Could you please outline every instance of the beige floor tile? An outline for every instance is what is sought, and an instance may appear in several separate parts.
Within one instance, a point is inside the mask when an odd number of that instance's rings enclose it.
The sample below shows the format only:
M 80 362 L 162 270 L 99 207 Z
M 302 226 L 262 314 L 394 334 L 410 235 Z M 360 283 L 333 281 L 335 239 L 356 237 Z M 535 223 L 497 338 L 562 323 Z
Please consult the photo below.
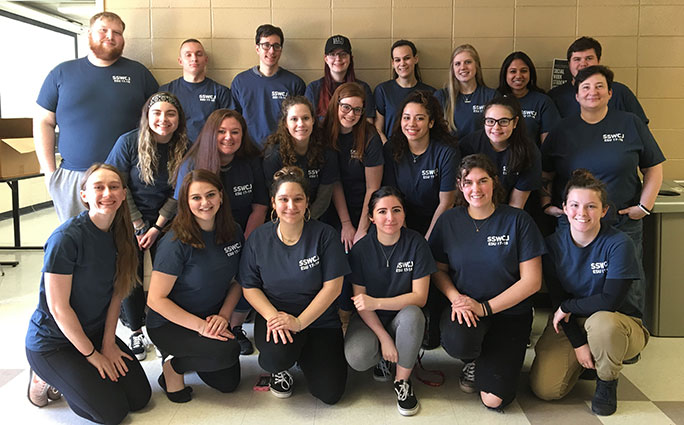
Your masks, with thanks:
M 654 404 L 670 418 L 674 422 L 672 423 L 680 425 L 684 424 L 684 402 L 654 402 Z
M 622 373 L 642 391 L 651 401 L 684 401 L 684 367 L 682 367 L 682 357 L 684 353 L 684 338 L 660 338 L 652 337 L 642 354 L 641 359 L 636 365 L 625 366 Z

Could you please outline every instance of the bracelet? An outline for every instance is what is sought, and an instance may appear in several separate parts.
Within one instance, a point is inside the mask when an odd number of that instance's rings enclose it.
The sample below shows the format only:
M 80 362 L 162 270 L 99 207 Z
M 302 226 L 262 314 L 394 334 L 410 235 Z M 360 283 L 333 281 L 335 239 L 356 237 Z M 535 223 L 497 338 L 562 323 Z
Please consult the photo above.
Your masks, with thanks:
M 163 232 L 163 228 L 158 225 L 155 223 L 151 226 L 156 229 L 160 232 Z
M 488 315 L 487 310 L 484 303 L 480 303 L 483 310 L 484 316 L 487 316 Z
M 550 202 L 545 204 L 541 207 L 542 212 L 546 210 L 549 206 L 550 207 L 554 205 Z
M 94 346 L 93 347 L 93 348 L 91 352 L 87 355 L 84 355 L 85 358 L 87 358 L 91 356 L 95 353 L 96 350 Z
M 300 319 L 297 317 L 295 317 L 296 322 L 297 321 L 299 329 L 298 328 L 298 332 L 301 331 L 302 331 L 302 325 Z
M 343 220 L 345 221 L 341 221 L 341 224 L 347 223 L 351 223 L 351 220 Z
M 646 215 L 650 215 L 651 214 L 651 210 L 650 210 L 644 206 L 644 205 L 639 202 L 637 205 Z
M 487 312 L 487 316 L 492 315 L 493 313 L 491 306 L 490 307 L 489 301 L 484 301 L 483 303 L 485 308 Z

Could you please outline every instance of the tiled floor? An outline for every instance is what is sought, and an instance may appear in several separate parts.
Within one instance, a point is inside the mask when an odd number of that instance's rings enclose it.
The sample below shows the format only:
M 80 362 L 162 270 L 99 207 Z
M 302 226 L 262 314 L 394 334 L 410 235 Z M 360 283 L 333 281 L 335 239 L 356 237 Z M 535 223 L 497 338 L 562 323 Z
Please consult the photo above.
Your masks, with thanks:
M 414 378 L 416 393 L 421 403 L 421 410 L 416 417 L 404 418 L 398 414 L 391 384 L 374 382 L 370 371 L 362 373 L 350 371 L 345 396 L 336 406 L 327 406 L 308 395 L 302 373 L 294 369 L 295 388 L 293 397 L 287 400 L 276 399 L 267 392 L 253 391 L 252 387 L 262 372 L 257 363 L 257 355 L 242 357 L 242 382 L 234 394 L 221 394 L 203 385 L 195 375 L 189 375 L 185 381 L 194 387 L 193 401 L 180 405 L 169 402 L 155 382 L 161 368 L 152 350 L 143 364 L 153 387 L 152 401 L 144 411 L 129 415 L 125 423 L 174 424 L 366 424 L 423 423 L 432 425 L 447 424 L 606 424 L 635 425 L 684 424 L 684 338 L 658 338 L 652 337 L 638 364 L 625 367 L 618 387 L 619 404 L 617 413 L 610 417 L 597 417 L 590 412 L 590 401 L 595 384 L 582 380 L 566 399 L 552 403 L 539 401 L 530 391 L 525 379 L 534 353 L 528 349 L 525 371 L 520 381 L 518 397 L 502 414 L 489 411 L 481 405 L 476 395 L 463 394 L 457 386 L 461 363 L 451 359 L 440 349 L 426 353 L 423 362 L 426 369 L 439 369 L 447 375 L 445 385 L 437 388 L 424 385 Z M 86 423 L 71 412 L 64 400 L 50 403 L 48 407 L 40 409 L 34 407 L 26 399 L 28 371 L 23 342 L 29 317 L 36 304 L 42 256 L 41 252 L 22 252 L 0 251 L 0 260 L 17 259 L 20 263 L 17 268 L 5 269 L 6 275 L 0 278 L 0 325 L 3 347 L 0 353 L 0 424 Z M 41 245 L 58 221 L 50 210 L 32 214 L 22 219 L 22 230 L 27 244 Z M 0 221 L 0 244 L 11 244 L 11 221 Z M 545 314 L 538 312 L 533 331 L 533 343 L 538 337 L 545 322 Z M 123 338 L 127 336 L 127 330 L 121 326 L 118 331 Z M 251 324 L 246 327 L 251 338 Z

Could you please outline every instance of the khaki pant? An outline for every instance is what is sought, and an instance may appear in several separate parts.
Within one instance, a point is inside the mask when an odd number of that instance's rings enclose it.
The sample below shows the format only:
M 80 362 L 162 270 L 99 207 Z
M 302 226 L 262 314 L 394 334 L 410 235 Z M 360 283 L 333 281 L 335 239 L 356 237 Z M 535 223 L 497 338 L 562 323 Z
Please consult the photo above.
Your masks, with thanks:
M 594 361 L 598 377 L 604 381 L 616 380 L 622 368 L 622 360 L 634 357 L 643 350 L 649 340 L 649 334 L 640 319 L 628 316 L 618 312 L 599 311 L 586 318 L 575 319 L 586 332 L 588 342 Z M 546 400 L 554 400 L 562 398 L 571 391 L 583 370 L 576 357 L 573 347 L 561 327 L 558 334 L 554 331 L 551 315 L 544 331 L 535 347 L 536 356 L 530 370 L 530 384 L 533 391 L 539 398 Z

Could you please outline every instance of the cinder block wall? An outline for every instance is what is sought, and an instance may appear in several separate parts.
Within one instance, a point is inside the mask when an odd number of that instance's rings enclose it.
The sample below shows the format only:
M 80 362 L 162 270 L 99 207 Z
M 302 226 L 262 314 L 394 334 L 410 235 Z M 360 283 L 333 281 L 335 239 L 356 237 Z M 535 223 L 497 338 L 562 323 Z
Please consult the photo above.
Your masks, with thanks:
M 637 95 L 651 121 L 650 127 L 668 159 L 665 165 L 666 178 L 684 178 L 684 0 L 156 0 L 105 0 L 105 9 L 118 13 L 126 23 L 126 56 L 139 60 L 150 68 L 161 84 L 181 75 L 176 59 L 180 42 L 189 37 L 201 39 L 210 54 L 210 77 L 228 86 L 237 73 L 256 64 L 258 59 L 254 49 L 254 32 L 259 24 L 270 22 L 283 28 L 286 40 L 281 64 L 300 75 L 307 83 L 322 76 L 324 42 L 330 35 L 341 33 L 351 38 L 357 75 L 373 86 L 390 77 L 389 48 L 394 40 L 407 37 L 417 43 L 424 81 L 439 88 L 446 82 L 451 50 L 456 46 L 466 42 L 473 44 L 481 54 L 487 85 L 496 86 L 500 64 L 506 55 L 515 50 L 523 50 L 531 56 L 538 68 L 541 86 L 548 90 L 552 58 L 564 58 L 567 47 L 577 36 L 588 35 L 598 38 L 604 48 L 602 63 L 611 67 L 616 73 L 616 79 L 628 85 Z

